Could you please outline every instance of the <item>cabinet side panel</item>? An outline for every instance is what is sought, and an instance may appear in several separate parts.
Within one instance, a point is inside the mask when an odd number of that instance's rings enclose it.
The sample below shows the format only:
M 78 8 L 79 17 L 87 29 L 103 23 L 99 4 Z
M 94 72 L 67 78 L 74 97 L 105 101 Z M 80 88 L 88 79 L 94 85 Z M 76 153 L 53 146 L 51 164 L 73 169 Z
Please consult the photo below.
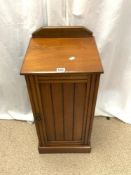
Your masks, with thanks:
M 35 87 L 35 83 L 32 75 L 26 75 L 25 77 L 27 85 L 29 95 L 31 104 L 34 117 L 35 122 L 36 120 L 35 115 L 39 110 L 39 108 L 37 98 Z M 36 122 L 35 124 L 37 133 L 39 140 L 39 145 L 43 145 L 44 143 L 43 132 L 42 127 L 40 123 L 41 122 Z
M 83 124 L 82 137 L 82 142 L 83 144 L 86 142 L 84 142 L 86 130 L 86 123 L 88 122 L 88 118 L 87 114 L 88 110 L 89 98 L 90 94 L 91 80 L 91 76 L 90 77 L 89 75 L 86 89 L 85 102 L 84 106 L 85 104 L 84 109 L 84 117 L 83 121 L 84 119 Z
M 98 91 L 99 79 L 100 75 L 98 74 L 93 75 L 91 77 L 91 81 L 90 92 L 89 101 L 87 115 L 86 127 L 85 140 L 85 144 L 90 144 L 90 139 L 92 127 L 94 117 L 94 113 L 96 101 L 97 91 Z
M 76 140 L 82 140 L 82 132 L 84 117 L 84 108 L 85 104 L 86 92 L 86 83 L 75 83 L 75 87 L 73 88 L 75 88 L 74 99 L 74 129 L 73 138 L 74 142 Z
M 94 83 L 93 81 L 94 91 L 92 100 L 92 104 L 90 108 L 91 108 L 90 115 L 91 117 L 89 122 L 90 122 L 88 135 L 87 144 L 90 144 L 90 140 L 92 128 L 94 116 L 95 109 L 97 97 L 98 90 L 99 84 L 100 74 L 97 74 L 93 76 L 93 79 Z
M 63 90 L 64 94 L 63 98 L 64 102 L 64 126 L 65 136 L 65 140 L 70 141 L 72 140 L 73 136 L 73 106 L 74 90 L 74 84 L 72 83 L 67 83 L 63 84 Z
M 51 83 L 51 89 L 53 105 L 54 116 L 55 124 L 55 125 L 56 141 L 60 141 L 64 140 L 64 121 L 63 114 L 64 116 L 63 109 L 63 87 L 62 83 Z
M 45 122 L 47 136 L 47 140 L 49 141 L 51 141 L 55 140 L 55 126 L 53 113 L 52 106 L 52 100 L 51 91 L 51 87 L 50 83 L 46 84 L 48 83 L 43 83 L 45 84 L 41 84 L 39 85 L 40 89 L 41 99 L 42 105 L 42 109 L 44 114 Z

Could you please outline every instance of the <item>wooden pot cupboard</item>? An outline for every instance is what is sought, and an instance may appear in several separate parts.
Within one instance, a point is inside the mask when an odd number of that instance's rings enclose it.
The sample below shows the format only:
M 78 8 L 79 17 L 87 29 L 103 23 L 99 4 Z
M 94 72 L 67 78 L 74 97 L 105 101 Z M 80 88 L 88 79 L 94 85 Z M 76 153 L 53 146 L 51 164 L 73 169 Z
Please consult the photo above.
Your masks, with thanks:
M 97 94 L 100 75 L 103 71 L 95 41 L 91 31 L 83 27 L 45 27 L 33 32 L 21 70 L 21 75 L 24 75 L 26 80 L 27 85 L 36 127 L 39 143 L 38 149 L 40 153 L 89 153 L 91 150 L 90 140 L 95 108 Z

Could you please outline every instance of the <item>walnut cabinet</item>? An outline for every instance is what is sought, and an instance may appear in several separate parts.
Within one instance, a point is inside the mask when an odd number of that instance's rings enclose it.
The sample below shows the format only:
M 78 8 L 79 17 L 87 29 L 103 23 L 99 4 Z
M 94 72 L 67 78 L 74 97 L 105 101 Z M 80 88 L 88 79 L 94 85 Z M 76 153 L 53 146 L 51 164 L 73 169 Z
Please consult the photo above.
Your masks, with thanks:
M 81 27 L 46 27 L 40 29 L 33 33 L 25 57 L 21 70 L 21 74 L 25 76 L 35 122 L 39 143 L 38 149 L 40 153 L 51 153 L 90 152 L 91 150 L 90 140 L 95 107 L 100 75 L 103 71 L 96 45 L 94 37 L 92 36 L 92 32 L 85 28 Z

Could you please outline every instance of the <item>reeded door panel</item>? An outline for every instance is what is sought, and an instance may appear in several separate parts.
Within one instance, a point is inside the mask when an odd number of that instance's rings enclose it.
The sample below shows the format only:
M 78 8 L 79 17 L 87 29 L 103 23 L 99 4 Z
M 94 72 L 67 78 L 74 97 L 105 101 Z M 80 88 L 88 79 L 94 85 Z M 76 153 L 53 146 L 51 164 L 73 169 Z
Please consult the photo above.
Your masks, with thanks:
M 89 100 L 90 90 L 91 79 L 89 75 L 87 79 L 77 80 L 55 80 L 45 80 L 41 78 L 38 78 L 37 82 L 38 84 L 38 88 L 41 106 L 41 110 L 42 114 L 41 118 L 43 127 L 45 127 L 46 143 L 46 144 L 50 145 L 53 144 L 74 144 L 74 143 L 78 144 L 82 144 L 84 143 L 86 128 L 86 124 L 88 121 L 87 108 Z

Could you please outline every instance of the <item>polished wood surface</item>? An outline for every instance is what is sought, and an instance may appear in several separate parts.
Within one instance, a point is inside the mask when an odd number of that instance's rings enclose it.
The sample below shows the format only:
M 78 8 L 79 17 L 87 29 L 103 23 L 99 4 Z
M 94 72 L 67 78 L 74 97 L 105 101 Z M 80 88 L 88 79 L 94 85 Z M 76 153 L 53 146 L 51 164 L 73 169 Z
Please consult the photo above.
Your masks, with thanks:
M 38 148 L 40 153 L 68 153 L 72 152 L 83 153 L 91 151 L 90 139 L 93 122 L 95 106 L 96 101 L 100 75 L 103 71 L 94 39 L 91 32 L 80 27 L 72 28 L 65 27 L 65 31 L 63 27 L 58 29 L 54 28 L 44 30 L 40 29 L 34 33 L 32 38 L 20 73 L 25 75 L 33 113 L 39 142 L 39 146 Z M 65 68 L 65 72 L 57 72 L 55 68 Z M 67 59 L 72 56 L 77 57 L 73 60 Z M 51 39 L 51 31 L 56 32 Z M 70 33 L 69 36 L 71 36 L 73 30 L 75 34 L 68 38 L 68 32 Z M 60 37 L 59 38 L 59 33 L 61 30 Z M 50 38 L 47 38 L 48 34 Z
M 94 38 L 92 37 L 89 37 L 85 38 L 32 38 L 29 45 L 21 71 L 21 74 L 27 74 L 40 73 L 38 74 L 45 73 L 57 73 L 57 68 L 65 68 L 65 73 L 82 73 L 99 72 L 103 72 L 102 66 L 100 61 L 99 56 L 95 42 Z M 74 60 L 70 60 L 71 56 L 76 58 Z

